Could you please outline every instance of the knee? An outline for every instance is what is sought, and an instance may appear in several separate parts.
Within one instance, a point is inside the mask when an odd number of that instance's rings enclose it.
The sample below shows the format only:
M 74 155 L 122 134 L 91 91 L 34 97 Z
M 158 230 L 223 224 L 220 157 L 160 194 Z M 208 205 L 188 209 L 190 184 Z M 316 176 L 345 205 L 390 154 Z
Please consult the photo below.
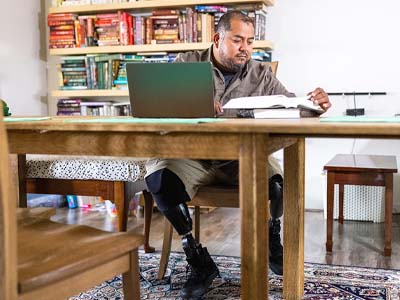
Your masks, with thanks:
M 276 174 L 269 179 L 269 197 L 272 203 L 273 202 L 281 202 L 283 197 L 283 179 L 281 175 L 280 174 Z
M 159 209 L 163 210 L 169 207 L 179 205 L 179 204 L 191 200 L 186 192 L 184 184 L 180 178 L 176 174 L 170 170 L 166 168 L 155 171 L 149 175 L 145 178 L 146 184 L 148 189 L 153 196 L 159 208 Z
M 166 168 L 163 168 L 154 172 L 145 178 L 146 183 L 148 188 L 150 192 L 155 194 L 164 193 L 169 193 L 176 190 L 185 189 L 184 185 L 181 179 L 173 172 Z

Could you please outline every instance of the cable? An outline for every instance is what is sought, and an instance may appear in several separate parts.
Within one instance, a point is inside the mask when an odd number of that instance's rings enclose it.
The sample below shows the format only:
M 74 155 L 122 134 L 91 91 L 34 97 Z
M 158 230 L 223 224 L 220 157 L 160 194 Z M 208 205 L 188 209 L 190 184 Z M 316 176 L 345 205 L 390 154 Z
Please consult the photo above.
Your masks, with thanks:
M 351 153 L 349 154 L 354 154 L 354 150 L 356 141 L 356 138 L 354 138 L 353 141 L 352 150 L 351 148 Z

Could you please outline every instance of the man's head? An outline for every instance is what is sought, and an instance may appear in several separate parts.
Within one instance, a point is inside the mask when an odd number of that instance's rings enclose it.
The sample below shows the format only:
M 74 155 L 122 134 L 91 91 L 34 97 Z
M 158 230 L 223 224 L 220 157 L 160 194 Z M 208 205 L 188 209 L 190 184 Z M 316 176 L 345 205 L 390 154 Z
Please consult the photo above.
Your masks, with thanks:
M 253 48 L 254 36 L 254 20 L 246 15 L 239 11 L 232 11 L 223 15 L 218 23 L 216 32 L 213 38 L 213 53 L 214 57 L 220 65 L 229 71 L 236 72 L 240 71 L 243 67 L 251 58 Z

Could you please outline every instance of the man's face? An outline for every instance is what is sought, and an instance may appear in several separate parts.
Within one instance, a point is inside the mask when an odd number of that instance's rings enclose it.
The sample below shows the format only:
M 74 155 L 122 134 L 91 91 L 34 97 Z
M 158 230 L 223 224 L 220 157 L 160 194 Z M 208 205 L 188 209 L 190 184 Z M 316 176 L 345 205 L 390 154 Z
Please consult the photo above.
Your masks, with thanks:
M 243 67 L 251 58 L 253 48 L 254 36 L 254 26 L 250 23 L 246 23 L 238 19 L 231 19 L 231 30 L 221 35 L 217 34 L 214 38 L 214 43 L 215 49 L 214 56 L 220 64 L 228 70 L 235 72 L 240 71 Z

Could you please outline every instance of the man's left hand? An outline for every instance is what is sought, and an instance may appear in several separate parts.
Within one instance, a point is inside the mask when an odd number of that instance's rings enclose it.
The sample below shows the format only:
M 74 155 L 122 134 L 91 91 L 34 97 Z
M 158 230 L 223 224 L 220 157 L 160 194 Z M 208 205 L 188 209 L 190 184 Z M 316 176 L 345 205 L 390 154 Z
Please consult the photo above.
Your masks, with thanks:
M 324 111 L 327 111 L 332 105 L 326 92 L 321 88 L 316 88 L 316 89 L 308 94 L 309 95 L 311 96 L 311 102 L 312 100 L 314 104 L 318 104 Z

